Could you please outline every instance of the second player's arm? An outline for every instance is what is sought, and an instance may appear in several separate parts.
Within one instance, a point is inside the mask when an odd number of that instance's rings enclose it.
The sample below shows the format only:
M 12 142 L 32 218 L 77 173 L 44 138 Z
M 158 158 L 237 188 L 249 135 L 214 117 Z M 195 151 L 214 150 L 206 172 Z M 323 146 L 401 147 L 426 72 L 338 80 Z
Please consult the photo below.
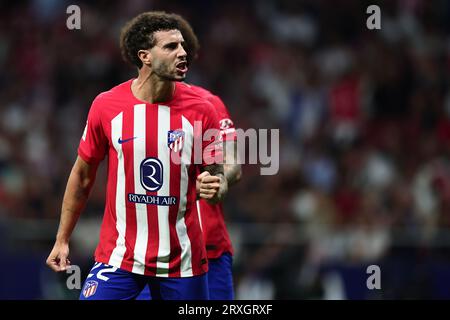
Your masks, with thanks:
M 62 271 L 66 270 L 68 260 L 69 250 L 69 240 L 80 215 L 85 207 L 93 184 L 94 184 L 98 165 L 98 163 L 89 164 L 79 157 L 76 160 L 69 177 L 66 188 L 63 200 L 61 212 L 60 222 L 56 238 L 55 244 L 47 260 L 47 264 L 55 271 Z

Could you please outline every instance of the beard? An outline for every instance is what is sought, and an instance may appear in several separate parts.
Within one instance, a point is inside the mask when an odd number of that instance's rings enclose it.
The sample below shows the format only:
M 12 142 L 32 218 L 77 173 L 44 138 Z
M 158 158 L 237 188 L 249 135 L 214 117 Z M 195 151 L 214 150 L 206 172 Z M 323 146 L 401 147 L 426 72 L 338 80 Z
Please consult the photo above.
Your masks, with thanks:
M 170 67 L 165 64 L 161 63 L 159 64 L 153 65 L 153 71 L 157 76 L 163 80 L 168 81 L 182 81 L 186 78 L 186 74 L 180 75 L 175 71 L 171 71 Z

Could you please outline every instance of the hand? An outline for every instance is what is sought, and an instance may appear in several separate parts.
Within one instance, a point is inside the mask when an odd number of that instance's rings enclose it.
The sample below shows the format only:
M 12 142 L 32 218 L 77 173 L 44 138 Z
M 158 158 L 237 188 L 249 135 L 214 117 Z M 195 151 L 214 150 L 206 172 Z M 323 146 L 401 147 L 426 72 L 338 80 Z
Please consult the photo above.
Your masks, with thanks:
M 224 174 L 212 175 L 207 171 L 202 173 L 197 177 L 196 188 L 198 195 L 200 199 L 204 199 L 211 204 L 215 204 L 222 200 L 228 189 L 227 181 L 223 175 Z
M 56 242 L 51 252 L 46 261 L 46 263 L 53 271 L 58 272 L 66 271 L 70 265 L 70 260 L 68 259 L 69 251 L 69 247 L 68 243 L 60 243 Z

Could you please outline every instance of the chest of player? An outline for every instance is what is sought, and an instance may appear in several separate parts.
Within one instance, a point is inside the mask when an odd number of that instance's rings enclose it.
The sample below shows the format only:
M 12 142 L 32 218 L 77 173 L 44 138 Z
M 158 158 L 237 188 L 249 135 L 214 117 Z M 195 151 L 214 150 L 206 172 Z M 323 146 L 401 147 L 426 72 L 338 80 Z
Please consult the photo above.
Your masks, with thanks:
M 135 161 L 141 161 L 147 158 L 155 158 L 166 161 L 175 160 L 178 156 L 180 161 L 184 157 L 189 159 L 193 149 L 195 119 L 192 119 L 192 114 L 184 108 L 179 108 L 165 105 L 145 104 L 136 104 L 121 111 L 110 120 L 108 130 L 109 132 L 108 137 L 110 148 L 110 156 L 113 152 L 118 158 L 123 157 L 129 158 L 133 157 Z

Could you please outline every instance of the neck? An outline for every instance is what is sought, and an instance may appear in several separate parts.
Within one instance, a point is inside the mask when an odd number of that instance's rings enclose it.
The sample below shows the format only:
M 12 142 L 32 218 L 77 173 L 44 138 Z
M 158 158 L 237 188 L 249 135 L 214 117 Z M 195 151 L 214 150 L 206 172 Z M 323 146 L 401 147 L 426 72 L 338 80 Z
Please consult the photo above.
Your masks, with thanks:
M 153 73 L 149 69 L 143 68 L 139 71 L 138 78 L 134 81 L 131 86 L 132 92 L 137 99 L 152 103 L 157 103 L 166 102 L 172 99 L 174 93 L 175 87 L 175 82 L 168 80 L 164 80 L 159 77 Z

